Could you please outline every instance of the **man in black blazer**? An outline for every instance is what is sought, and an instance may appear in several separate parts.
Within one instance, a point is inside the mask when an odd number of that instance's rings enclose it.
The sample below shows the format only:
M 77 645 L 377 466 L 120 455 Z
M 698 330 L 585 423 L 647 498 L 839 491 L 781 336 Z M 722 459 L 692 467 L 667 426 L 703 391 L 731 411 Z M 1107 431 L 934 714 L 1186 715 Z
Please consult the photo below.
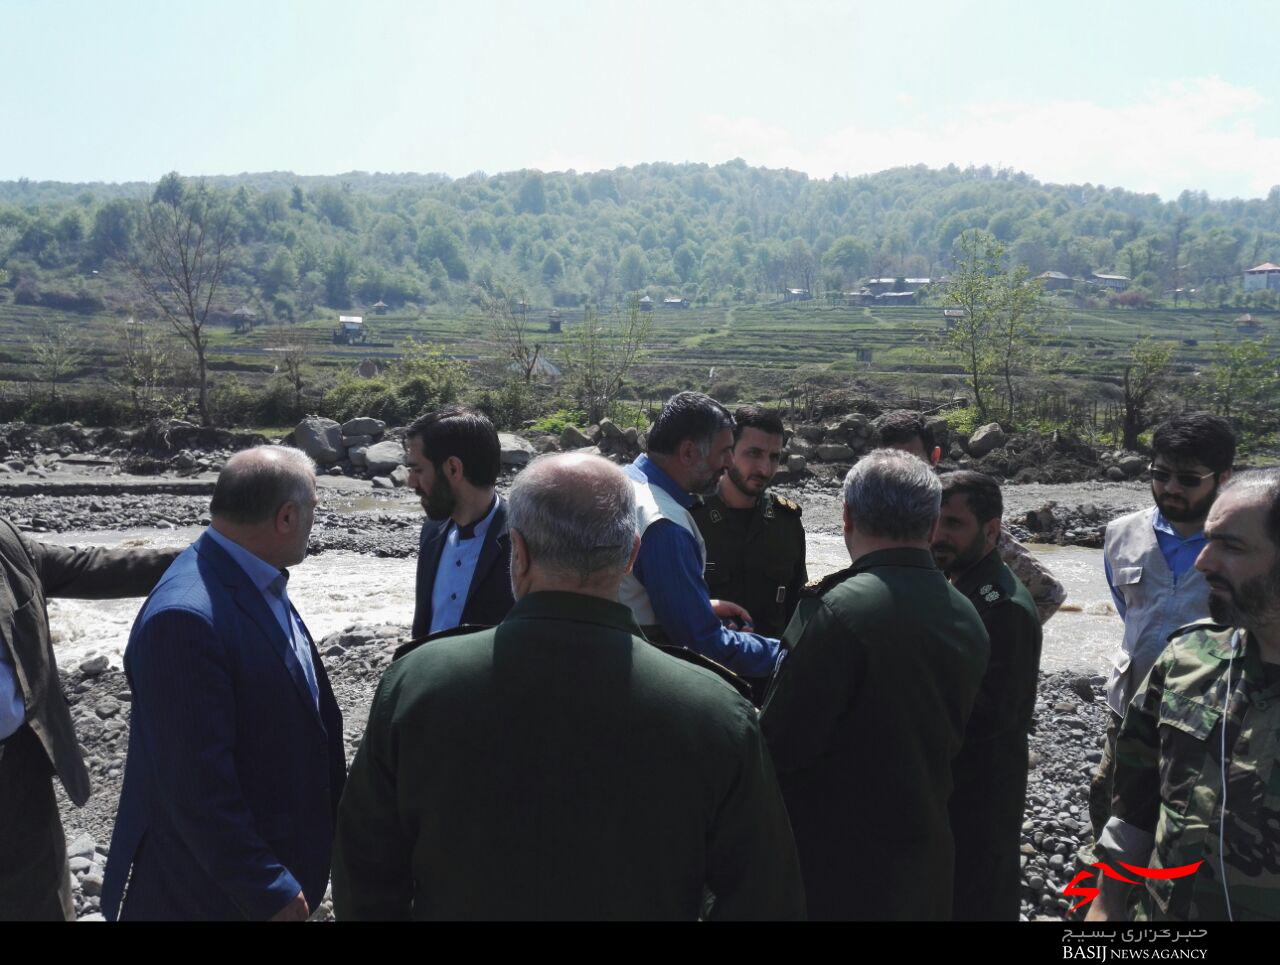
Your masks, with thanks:
M 59 683 L 46 610 L 46 598 L 63 597 L 96 599 L 147 595 L 180 551 L 81 549 L 40 543 L 27 539 L 6 519 L 0 519 L 0 850 L 0 852 L 0 921 L 69 919 L 74 917 L 65 843 L 51 776 L 57 774 L 73 804 L 83 805 L 90 794 L 89 779 L 66 700 Z
M 499 623 L 514 604 L 510 580 L 510 547 L 504 502 L 494 490 L 500 467 L 500 446 L 496 430 L 483 414 L 458 406 L 450 406 L 420 418 L 409 427 L 406 438 L 409 484 L 420 496 L 427 515 L 420 538 L 413 639 L 418 639 L 465 624 L 489 626 Z

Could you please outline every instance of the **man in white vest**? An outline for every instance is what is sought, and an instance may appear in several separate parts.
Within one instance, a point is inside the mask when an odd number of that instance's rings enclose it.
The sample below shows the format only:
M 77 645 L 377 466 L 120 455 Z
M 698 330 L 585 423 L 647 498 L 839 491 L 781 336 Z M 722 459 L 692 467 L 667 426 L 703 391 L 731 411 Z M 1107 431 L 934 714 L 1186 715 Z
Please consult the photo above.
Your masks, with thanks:
M 746 678 L 768 678 L 778 658 L 779 641 L 750 632 L 751 614 L 732 602 L 711 600 L 704 577 L 706 555 L 703 540 L 689 510 L 700 495 L 713 493 L 720 477 L 731 463 L 734 441 L 732 416 L 719 403 L 700 393 L 682 392 L 669 399 L 648 433 L 646 452 L 624 470 L 635 490 L 637 529 L 642 541 L 634 567 L 622 582 L 618 599 L 631 609 L 635 620 L 652 642 L 687 648 Z
M 1206 543 L 1202 527 L 1220 487 L 1230 476 L 1236 448 L 1235 434 L 1227 420 L 1204 412 L 1178 416 L 1159 425 L 1153 432 L 1151 474 L 1154 506 L 1116 519 L 1108 525 L 1104 539 L 1104 566 L 1116 607 L 1124 622 L 1123 642 L 1114 659 L 1107 690 L 1110 718 L 1102 757 L 1090 790 L 1090 814 L 1096 841 L 1110 816 L 1117 735 L 1125 710 L 1176 629 L 1209 616 L 1209 590 L 1203 575 L 1192 566 Z

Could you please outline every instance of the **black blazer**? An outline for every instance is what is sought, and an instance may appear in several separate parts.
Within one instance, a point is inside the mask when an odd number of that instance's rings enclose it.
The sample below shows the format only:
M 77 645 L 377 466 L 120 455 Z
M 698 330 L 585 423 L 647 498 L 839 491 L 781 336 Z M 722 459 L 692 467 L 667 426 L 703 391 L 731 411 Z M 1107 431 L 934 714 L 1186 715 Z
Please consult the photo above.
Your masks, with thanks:
M 510 582 L 510 541 L 505 500 L 498 496 L 498 506 L 486 532 L 461 617 L 461 623 L 489 626 L 498 625 L 515 603 Z M 447 519 L 441 522 L 425 520 L 421 532 L 417 572 L 415 613 L 412 629 L 413 639 L 421 639 L 429 635 L 432 617 L 432 595 L 436 575 L 451 521 Z

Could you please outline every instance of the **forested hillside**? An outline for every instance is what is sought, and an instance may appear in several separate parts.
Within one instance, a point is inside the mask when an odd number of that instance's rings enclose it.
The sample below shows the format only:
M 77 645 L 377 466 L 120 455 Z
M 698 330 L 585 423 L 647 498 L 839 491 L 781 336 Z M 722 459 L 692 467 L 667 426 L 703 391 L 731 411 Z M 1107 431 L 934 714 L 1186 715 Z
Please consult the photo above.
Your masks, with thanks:
M 726 305 L 772 299 L 782 288 L 844 289 L 867 276 L 935 276 L 949 269 L 953 243 L 965 229 L 983 229 L 1004 243 L 1009 258 L 1036 273 L 1052 269 L 1076 277 L 1103 270 L 1129 275 L 1139 290 L 1155 298 L 1170 287 L 1194 288 L 1205 306 L 1238 299 L 1240 271 L 1264 261 L 1280 261 L 1280 186 L 1265 199 L 1218 201 L 1187 191 L 1175 201 L 1094 185 L 1049 185 L 1010 171 L 903 168 L 863 177 L 816 180 L 795 172 L 754 168 L 739 160 L 716 166 L 653 164 L 590 174 L 521 172 L 487 176 L 353 174 L 310 178 L 286 173 L 244 174 L 206 180 L 234 209 L 239 242 L 219 300 L 224 311 L 248 300 L 265 314 L 286 320 L 303 317 L 319 306 L 462 304 L 473 296 L 475 284 L 501 280 L 539 306 L 610 302 L 626 291 L 684 295 L 697 304 Z M 65 184 L 22 181 L 0 183 L 0 300 L 74 311 L 127 310 L 132 296 L 113 255 L 132 244 L 138 211 L 155 189 L 152 185 Z M 1272 307 L 1273 293 L 1254 295 L 1259 307 Z

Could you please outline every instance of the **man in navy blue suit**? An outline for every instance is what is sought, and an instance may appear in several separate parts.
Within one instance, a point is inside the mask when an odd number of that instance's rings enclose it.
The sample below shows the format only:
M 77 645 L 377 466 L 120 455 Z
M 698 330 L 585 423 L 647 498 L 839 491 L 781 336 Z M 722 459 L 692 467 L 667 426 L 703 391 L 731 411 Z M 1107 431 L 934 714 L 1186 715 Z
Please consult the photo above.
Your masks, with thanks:
M 123 791 L 103 885 L 102 910 L 108 920 L 203 919 L 305 920 L 324 894 L 328 879 L 334 819 L 345 776 L 341 715 L 313 642 L 287 595 L 288 567 L 304 559 L 317 503 L 313 463 L 299 450 L 265 445 L 233 455 L 217 481 L 210 509 L 212 524 L 170 567 L 138 615 L 123 660 L 133 693 L 130 738 Z
M 419 418 L 406 431 L 408 483 L 419 495 L 427 517 L 421 532 L 412 636 L 417 640 L 466 624 L 492 627 L 501 621 L 514 604 L 510 578 L 511 545 L 506 519 L 506 505 L 495 489 L 501 466 L 500 442 L 492 423 L 482 414 L 460 406 L 449 406 Z

